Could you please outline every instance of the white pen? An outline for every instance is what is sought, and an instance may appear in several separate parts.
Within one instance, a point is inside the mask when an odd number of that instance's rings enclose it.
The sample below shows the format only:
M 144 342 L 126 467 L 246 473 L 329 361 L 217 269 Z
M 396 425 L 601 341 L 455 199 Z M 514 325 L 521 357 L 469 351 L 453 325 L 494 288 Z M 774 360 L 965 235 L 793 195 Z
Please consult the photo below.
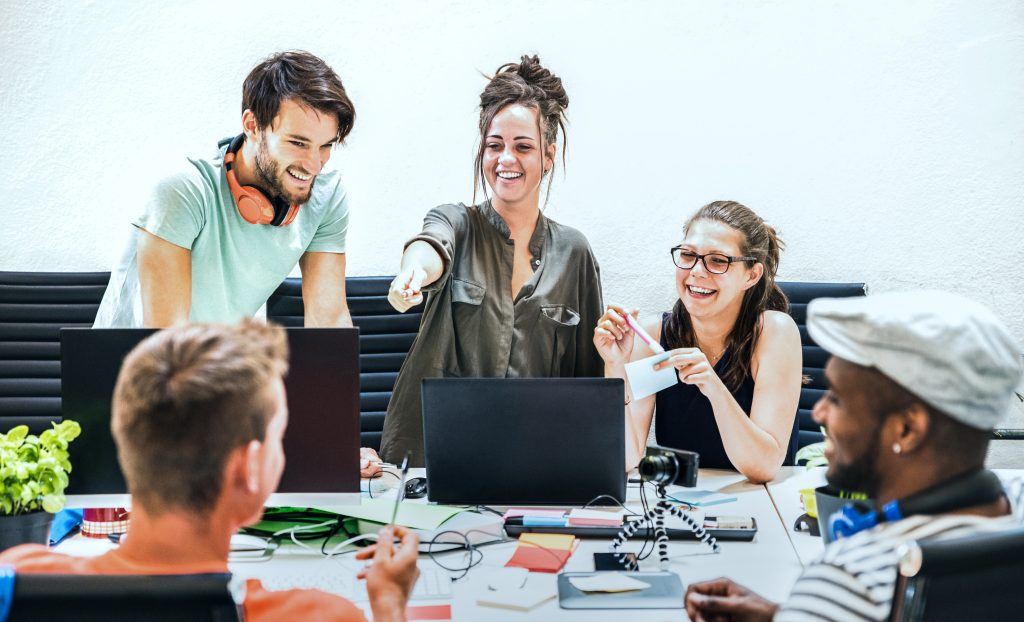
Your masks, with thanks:
M 647 333 L 634 319 L 628 312 L 623 315 L 626 322 L 636 334 L 643 341 L 656 353 L 663 353 L 665 352 L 664 348 Z

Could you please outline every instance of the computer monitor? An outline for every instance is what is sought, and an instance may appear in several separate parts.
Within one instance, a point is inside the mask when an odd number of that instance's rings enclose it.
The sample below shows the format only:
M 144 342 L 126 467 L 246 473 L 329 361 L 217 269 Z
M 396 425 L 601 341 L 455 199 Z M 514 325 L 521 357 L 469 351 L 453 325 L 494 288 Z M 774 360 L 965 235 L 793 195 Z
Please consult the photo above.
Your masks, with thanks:
M 621 502 L 625 500 L 624 384 L 622 379 L 578 378 L 507 379 L 503 378 L 434 378 L 421 381 L 428 499 L 439 503 L 503 505 L 582 505 L 600 497 L 596 504 L 615 504 L 605 494 Z
M 290 369 L 285 381 L 290 419 L 284 439 L 286 466 L 276 493 L 268 500 L 268 505 L 328 506 L 359 503 L 359 330 L 354 328 L 289 328 Z M 149 329 L 62 329 L 61 333 L 62 417 L 78 421 L 83 434 L 68 446 L 72 468 L 67 494 L 67 507 L 127 507 L 130 503 L 110 427 L 111 406 L 114 387 L 123 359 L 142 340 L 156 331 Z

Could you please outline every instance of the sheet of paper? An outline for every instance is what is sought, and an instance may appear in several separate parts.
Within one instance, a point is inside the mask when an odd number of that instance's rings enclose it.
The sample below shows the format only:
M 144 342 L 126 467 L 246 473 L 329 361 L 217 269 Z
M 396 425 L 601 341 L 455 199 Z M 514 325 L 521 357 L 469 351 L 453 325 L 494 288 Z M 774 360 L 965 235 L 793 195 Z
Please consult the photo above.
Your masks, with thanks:
M 557 596 L 556 592 L 549 588 L 535 587 L 525 587 L 520 589 L 507 589 L 482 593 L 478 598 L 477 603 L 482 606 L 488 606 L 523 611 L 527 611 Z
M 617 572 L 600 572 L 588 577 L 569 577 L 569 582 L 579 590 L 590 593 L 595 592 L 625 592 L 642 590 L 651 587 L 648 583 Z
M 456 514 L 466 511 L 466 508 L 441 505 L 434 505 L 404 501 L 400 505 L 395 522 L 400 525 L 417 529 L 435 529 Z M 395 499 L 365 499 L 360 505 L 331 506 L 331 510 L 343 515 L 383 524 L 390 522 L 395 503 Z
M 675 368 L 669 367 L 656 372 L 653 368 L 654 365 L 669 358 L 669 353 L 663 353 L 625 364 L 625 370 L 633 400 L 641 399 L 673 385 L 677 382 L 677 373 Z

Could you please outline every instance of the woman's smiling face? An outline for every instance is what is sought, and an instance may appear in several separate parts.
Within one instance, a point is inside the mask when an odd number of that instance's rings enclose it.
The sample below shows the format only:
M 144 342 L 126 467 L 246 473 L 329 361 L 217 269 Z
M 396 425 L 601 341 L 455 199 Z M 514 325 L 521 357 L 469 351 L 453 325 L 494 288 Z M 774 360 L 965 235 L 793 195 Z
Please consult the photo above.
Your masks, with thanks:
M 698 260 L 691 269 L 677 268 L 676 277 L 677 293 L 691 316 L 698 317 L 711 316 L 740 305 L 745 291 L 756 284 L 764 270 L 759 262 L 752 267 L 742 261 L 731 262 L 724 274 L 715 274 L 707 270 L 704 261 Z M 742 256 L 743 233 L 721 222 L 703 219 L 691 224 L 680 247 L 683 251 L 704 255 L 714 253 L 732 257 Z
M 538 201 L 540 185 L 543 174 L 553 164 L 554 144 L 543 148 L 536 110 L 516 103 L 502 109 L 494 117 L 484 139 L 483 168 L 486 180 L 493 192 L 495 207 L 501 209 L 536 206 Z

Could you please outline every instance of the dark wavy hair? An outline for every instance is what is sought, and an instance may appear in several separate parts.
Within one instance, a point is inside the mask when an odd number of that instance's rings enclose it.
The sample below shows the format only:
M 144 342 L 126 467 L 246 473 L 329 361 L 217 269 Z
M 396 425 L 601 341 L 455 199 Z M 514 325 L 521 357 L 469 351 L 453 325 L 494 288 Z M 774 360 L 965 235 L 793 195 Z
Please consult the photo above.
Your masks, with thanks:
M 563 138 L 562 160 L 565 165 L 565 147 L 567 143 L 565 110 L 569 104 L 569 99 L 563 87 L 561 79 L 542 66 L 537 55 L 522 55 L 520 63 L 508 63 L 499 67 L 480 96 L 480 140 L 475 161 L 473 203 L 476 204 L 476 190 L 481 187 L 486 198 L 487 191 L 483 167 L 483 160 L 486 143 L 486 134 L 495 116 L 506 107 L 517 104 L 537 111 L 539 135 L 542 139 L 541 150 L 542 158 L 548 144 L 557 144 L 559 130 Z M 549 171 L 548 187 L 545 202 L 550 192 L 553 171 Z
M 259 128 L 269 127 L 278 114 L 281 103 L 288 99 L 295 99 L 320 112 L 333 115 L 338 123 L 338 143 L 343 142 L 354 126 L 355 110 L 339 77 L 325 62 L 311 53 L 299 50 L 291 50 L 269 56 L 252 69 L 244 81 L 242 97 L 242 111 L 253 110 Z
M 736 390 L 749 374 L 753 354 L 762 330 L 761 316 L 766 310 L 789 311 L 789 301 L 776 282 L 781 251 L 784 246 L 774 229 L 749 208 L 735 201 L 716 201 L 701 208 L 688 220 L 683 229 L 684 238 L 694 223 L 705 220 L 722 223 L 740 232 L 743 237 L 740 252 L 743 256 L 756 257 L 756 261 L 745 261 L 749 268 L 760 262 L 764 267 L 764 273 L 758 283 L 744 292 L 740 313 L 726 340 L 726 347 L 731 353 L 729 363 L 722 376 L 723 382 L 732 390 Z M 665 328 L 666 343 L 670 348 L 697 347 L 697 341 L 689 314 L 680 298 L 675 304 Z

